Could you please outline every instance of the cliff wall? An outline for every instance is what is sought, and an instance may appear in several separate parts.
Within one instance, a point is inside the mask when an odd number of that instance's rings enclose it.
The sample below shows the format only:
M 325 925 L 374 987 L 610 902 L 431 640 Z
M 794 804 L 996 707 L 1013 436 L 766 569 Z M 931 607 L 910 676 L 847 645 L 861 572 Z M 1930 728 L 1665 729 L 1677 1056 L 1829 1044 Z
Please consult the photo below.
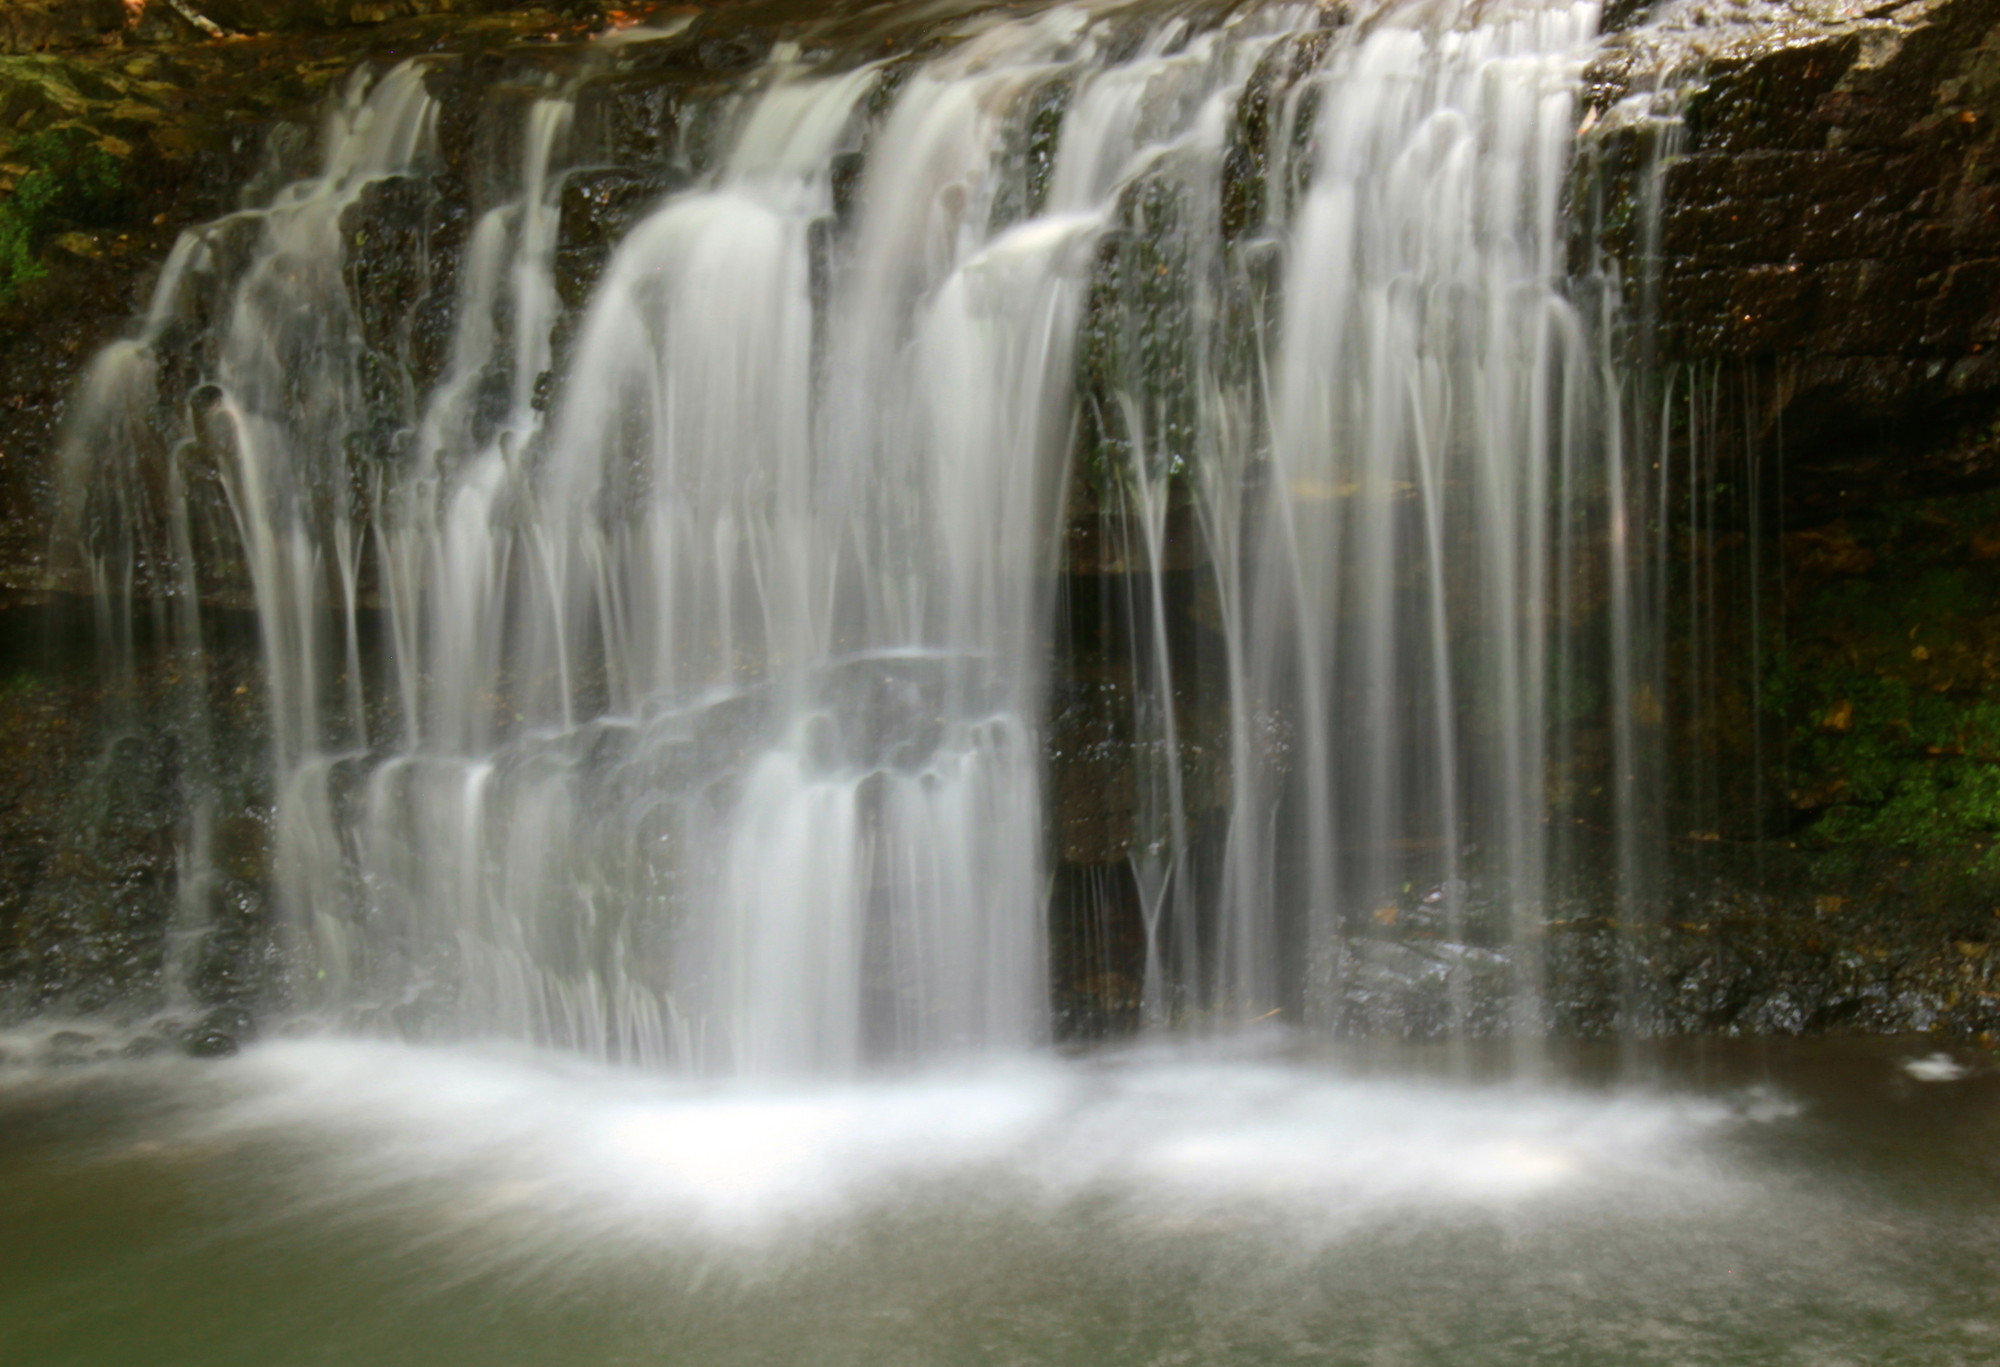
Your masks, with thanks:
M 1670 1030 L 2000 1029 L 1987 952 L 2000 878 L 2000 545 L 2000 0 L 1920 0 L 1871 10 L 1669 8 L 1627 20 L 1593 77 L 1590 114 L 1605 240 L 1651 308 L 1674 484 L 1676 601 L 1666 725 L 1674 758 L 1669 905 L 1641 931 L 1594 913 L 1551 918 L 1558 1021 L 1598 1029 L 1620 978 L 1618 935 L 1637 947 L 1650 1024 Z M 91 1009 L 151 999 L 175 955 L 196 983 L 206 1022 L 184 1023 L 194 1043 L 232 1039 L 257 997 L 263 936 L 256 636 L 222 594 L 206 670 L 197 678 L 144 622 L 128 670 L 108 674 L 74 594 L 88 584 L 48 565 L 57 429 L 84 362 L 127 324 L 178 230 L 227 210 L 255 177 L 297 170 L 313 109 L 356 63 L 427 51 L 455 53 L 469 89 L 537 43 L 567 40 L 622 17 L 606 4 L 210 0 L 190 12 L 233 35 L 218 41 L 164 0 L 145 5 L 15 3 L 0 11 L 0 422 L 0 961 L 0 1010 Z M 1071 627 L 1051 709 L 1060 1007 L 1078 1031 L 1116 1027 L 1136 1006 L 1136 920 L 1126 868 L 1137 782 L 1114 638 L 1121 576 L 1103 517 L 1079 503 L 1064 597 Z M 769 45 L 771 23 L 719 6 L 703 17 L 713 33 L 599 111 L 605 138 L 644 138 L 664 117 L 658 86 L 726 79 Z M 621 223 L 661 187 L 620 170 L 579 175 L 564 203 L 565 300 L 578 306 Z M 213 833 L 217 879 L 192 889 L 175 863 L 188 732 L 157 724 L 178 709 L 233 719 L 200 760 L 233 803 Z M 1355 958 L 1359 1002 L 1403 1001 L 1424 990 L 1426 919 L 1414 906 Z M 1226 726 L 1197 687 L 1184 699 L 1191 821 L 1197 832 L 1229 796 L 1203 741 Z M 1683 90 L 1677 133 L 1621 120 L 1648 91 Z M 1171 564 L 1185 632 L 1203 630 L 1198 576 Z M 1636 195 L 1660 195 L 1658 238 L 1645 235 Z M 466 100 L 456 104 L 455 147 L 477 141 Z M 1386 1008 L 1349 1024 L 1390 1030 L 1409 1018 Z

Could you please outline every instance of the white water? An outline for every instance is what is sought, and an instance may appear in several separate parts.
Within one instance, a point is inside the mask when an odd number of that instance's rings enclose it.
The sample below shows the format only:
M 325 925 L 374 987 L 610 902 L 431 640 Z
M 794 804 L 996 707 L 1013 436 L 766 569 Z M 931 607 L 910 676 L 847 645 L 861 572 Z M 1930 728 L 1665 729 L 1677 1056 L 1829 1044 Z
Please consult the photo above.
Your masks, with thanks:
M 1340 1069 L 1290 1051 L 1131 1050 L 864 1080 L 690 1082 L 536 1051 L 326 1040 L 264 1042 L 234 1059 L 0 1069 L 0 1109 L 9 1139 L 0 1239 L 17 1270 L 0 1289 L 0 1340 L 13 1360 L 66 1365 L 621 1363 L 956 1363 L 988 1359 L 1118 1367 L 1174 1361 L 1512 1364 L 1537 1358 L 1586 1364 L 1990 1362 L 2000 1334 L 1992 1315 L 1994 1165 L 1990 1162 L 1994 1077 L 1976 1058 L 1955 1081 L 1917 1081 L 1905 1069 L 1935 1041 L 1698 1042 L 1660 1057 L 1682 1092 L 1432 1079 L 1444 1051 L 1354 1051 Z M 6 1037 L 10 1055 L 43 1042 Z
M 1614 408 L 1593 333 L 1566 300 L 1560 204 L 1595 6 L 1521 3 L 1387 5 L 1334 29 L 1313 6 L 1260 8 L 1218 23 L 1069 6 L 1014 20 L 973 17 L 915 71 L 774 61 L 711 111 L 716 155 L 628 233 L 596 284 L 546 413 L 536 391 L 555 360 L 557 237 L 579 93 L 630 36 L 528 102 L 510 189 L 479 209 L 457 265 L 455 331 L 441 379 L 420 393 L 407 329 L 385 335 L 358 298 L 355 206 L 426 186 L 438 170 L 436 112 L 417 63 L 353 87 L 326 129 L 323 172 L 182 242 L 138 335 L 99 359 L 71 430 L 71 482 L 91 503 L 83 543 L 100 589 L 115 600 L 149 534 L 189 603 L 236 557 L 263 639 L 275 806 L 271 890 L 291 958 L 293 1003 L 372 1030 L 535 1039 L 604 1058 L 749 1074 L 847 1073 L 869 1058 L 1008 1050 L 1046 1032 L 1043 738 L 1054 586 L 1073 477 L 1093 480 L 1126 548 L 1142 792 L 1130 860 L 1148 931 L 1146 1003 L 1157 1021 L 1180 1001 L 1243 1017 L 1293 1002 L 1333 1015 L 1343 934 L 1422 880 L 1455 891 L 1469 851 L 1494 850 L 1517 934 L 1532 939 L 1546 894 L 1552 652 L 1580 546 L 1616 561 Z M 1205 856 L 1187 813 L 1179 691 L 1204 672 L 1227 698 L 1227 828 Z M 1169 512 L 1191 503 L 1212 637 L 1194 660 L 1171 645 Z M 1262 192 L 1225 237 L 1231 139 L 1259 64 L 1269 92 Z M 163 392 L 159 355 L 202 320 L 196 397 Z M 835 203 L 836 171 L 857 153 L 864 169 L 851 210 Z M 1513 992 L 1518 1029 L 1539 1025 L 1533 981 Z M 227 525 L 196 488 L 211 467 Z
M 828 1224 L 944 1198 L 1039 1222 L 1087 1204 L 1136 1236 L 1241 1222 L 1301 1252 L 1414 1219 L 1451 1225 L 1611 1211 L 1621 1220 L 1696 1218 L 1742 1191 L 1704 1152 L 1731 1128 L 1788 1114 L 1791 1108 L 1752 1092 L 1719 1099 L 1365 1077 L 1252 1051 L 1116 1055 L 1084 1064 L 1025 1059 L 909 1078 L 797 1085 L 680 1083 L 534 1054 L 338 1041 L 273 1042 L 211 1072 L 168 1073 L 168 1105 L 131 1158 L 149 1162 L 199 1161 L 218 1150 L 275 1151 L 295 1218 L 368 1219 L 414 1203 L 454 1257 L 586 1258 L 584 1276 L 628 1247 L 681 1245 L 772 1251 Z M 62 1090 L 63 1078 L 16 1078 L 11 1086 Z

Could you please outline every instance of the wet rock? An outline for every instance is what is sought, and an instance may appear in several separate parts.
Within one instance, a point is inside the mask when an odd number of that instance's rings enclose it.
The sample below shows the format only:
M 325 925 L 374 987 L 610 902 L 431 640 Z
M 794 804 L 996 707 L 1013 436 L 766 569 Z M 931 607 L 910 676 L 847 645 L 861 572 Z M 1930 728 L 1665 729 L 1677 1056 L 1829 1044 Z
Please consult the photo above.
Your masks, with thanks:
M 435 194 L 422 179 L 401 175 L 372 183 L 342 217 L 341 230 L 346 242 L 345 271 L 366 344 L 377 353 L 398 361 L 407 353 L 410 306 L 427 292 L 431 254 L 429 230 Z
M 679 184 L 680 177 L 661 169 L 598 168 L 573 173 L 565 181 L 562 192 L 556 275 L 557 287 L 566 308 L 579 309 L 585 305 L 613 251 L 629 230 Z
M 94 1036 L 74 1030 L 64 1030 L 56 1033 L 47 1040 L 43 1055 L 45 1062 L 59 1066 L 80 1064 L 90 1060 L 92 1047 L 96 1042 Z
M 694 43 L 696 62 L 703 72 L 712 76 L 724 76 L 746 72 L 760 62 L 769 50 L 772 41 L 769 33 L 746 29 L 730 31 L 718 27 L 712 31 L 699 34 Z
M 157 1035 L 141 1035 L 133 1038 L 120 1047 L 118 1053 L 120 1057 L 130 1060 L 142 1060 L 159 1056 L 172 1051 L 173 1046 L 172 1042 Z
M 263 986 L 264 948 L 267 937 L 262 895 L 255 886 L 231 882 L 216 890 L 207 930 L 202 933 L 194 957 L 189 986 L 197 1001 L 213 1005 L 238 1005 L 252 1001 Z
M 1454 966 L 1448 957 L 1408 944 L 1375 939 L 1364 939 L 1347 944 L 1340 982 L 1335 994 L 1336 1028 L 1342 1033 L 1360 1036 L 1423 1039 L 1443 1038 L 1452 1032 L 1451 990 Z
M 1245 85 L 1237 107 L 1222 168 L 1222 234 L 1230 244 L 1263 228 L 1272 193 L 1266 178 L 1274 150 L 1272 146 L 1272 117 L 1302 80 L 1314 71 L 1331 47 L 1330 32 L 1321 28 L 1273 46 Z M 1304 130 L 1312 126 L 1311 118 L 1302 118 L 1297 126 Z
M 1134 757 L 1125 736 L 1129 734 L 1130 695 L 1113 684 L 1076 682 L 1063 686 L 1054 705 L 1050 742 L 1052 786 L 1051 802 L 1065 864 L 1108 865 L 1122 860 L 1130 850 L 1133 814 L 1137 803 Z
M 1745 9 L 1738 21 L 1704 33 L 1666 6 L 1667 18 L 1620 35 L 1606 58 L 1605 108 L 1655 72 L 1698 54 L 1708 70 L 1683 108 L 1684 134 L 1662 171 L 1658 275 L 1660 340 L 1667 354 L 1688 361 L 1728 359 L 1759 377 L 1724 421 L 1769 448 L 1782 436 L 1793 517 L 2000 481 L 2000 453 L 1986 434 L 2000 411 L 2000 368 L 1989 354 L 2000 340 L 2000 192 L 1986 182 L 2000 137 L 2000 18 L 1984 0 L 1951 0 L 1935 6 L 1853 13 Z M 1613 199 L 1639 193 L 1633 178 Z M 1609 166 L 1625 154 L 1603 148 Z
M 179 1038 L 181 1046 L 186 1053 L 195 1058 L 215 1058 L 232 1056 L 254 1037 L 254 1023 L 249 1011 L 239 1007 L 218 1007 L 205 1015 Z
M 183 730 L 192 703 L 175 657 L 142 638 L 134 642 L 134 678 L 110 688 L 91 660 L 93 631 L 88 612 L 17 607 L 0 615 L 0 847 L 0 1018 L 13 1019 L 36 1013 L 146 1015 L 163 1004 L 168 966 L 167 928 L 174 924 L 183 892 L 177 849 L 187 840 L 189 768 L 219 785 L 216 791 L 252 810 L 262 759 L 261 725 L 246 715 L 246 730 L 231 732 L 227 707 L 212 714 L 225 719 L 221 730 Z M 233 699 L 239 670 L 254 666 L 254 645 L 235 650 L 220 636 L 210 686 L 224 699 Z M 247 969 L 222 978 L 252 985 L 257 971 Z M 242 928 L 253 959 L 266 942 Z M 16 664 L 15 645 L 34 663 L 32 670 Z M 245 916 L 261 916 L 261 904 L 244 904 Z
M 128 14 L 123 0 L 11 0 L 0 8 L 0 54 L 21 54 L 99 45 L 116 41 L 128 27 Z

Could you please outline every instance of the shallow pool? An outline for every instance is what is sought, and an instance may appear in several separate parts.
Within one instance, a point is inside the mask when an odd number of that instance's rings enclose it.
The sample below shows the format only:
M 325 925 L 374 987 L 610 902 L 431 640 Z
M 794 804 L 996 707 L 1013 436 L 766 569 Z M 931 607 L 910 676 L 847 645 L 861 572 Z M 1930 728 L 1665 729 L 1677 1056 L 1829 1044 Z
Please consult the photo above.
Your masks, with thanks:
M 690 1086 L 530 1053 L 306 1040 L 270 1044 L 221 1062 L 151 1060 L 0 1072 L 0 1361 L 15 1367 L 540 1364 L 1367 1364 L 1989 1364 L 2000 1360 L 2000 1076 L 1977 1056 L 1918 1041 L 1723 1043 L 1553 1061 L 1532 1081 L 1498 1075 L 1478 1057 L 1402 1050 L 1319 1053 L 1272 1035 L 1221 1046 L 1009 1061 L 840 1086 Z

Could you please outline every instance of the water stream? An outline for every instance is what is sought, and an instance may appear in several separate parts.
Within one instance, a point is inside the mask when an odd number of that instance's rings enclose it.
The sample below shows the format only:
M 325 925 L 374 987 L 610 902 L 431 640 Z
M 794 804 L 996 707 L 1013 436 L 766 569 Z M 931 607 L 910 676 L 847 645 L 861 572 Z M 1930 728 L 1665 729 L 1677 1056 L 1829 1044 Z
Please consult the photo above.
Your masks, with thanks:
M 116 621 L 149 571 L 199 654 L 201 601 L 246 603 L 261 636 L 273 813 L 268 877 L 292 1013 L 415 1038 L 510 1037 L 617 1060 L 727 1074 L 848 1073 L 868 1059 L 976 1055 L 1047 1036 L 1045 714 L 1067 544 L 1090 517 L 1119 562 L 1096 589 L 1114 600 L 1134 778 L 1125 861 L 1144 921 L 1143 1019 L 1335 1018 L 1349 934 L 1425 891 L 1448 946 L 1515 944 L 1482 1017 L 1453 971 L 1448 1031 L 1542 1031 L 1535 939 L 1551 893 L 1550 798 L 1569 759 L 1564 690 L 1587 689 L 1628 719 L 1649 629 L 1628 588 L 1646 549 L 1628 543 L 1615 278 L 1572 271 L 1566 204 L 1593 5 L 1172 8 L 1101 6 L 947 16 L 927 30 L 927 54 L 858 61 L 786 41 L 744 77 L 697 93 L 636 172 L 658 187 L 579 299 L 565 299 L 565 192 L 605 167 L 600 93 L 675 31 L 625 33 L 493 95 L 473 176 L 446 155 L 423 61 L 355 77 L 322 133 L 319 169 L 181 241 L 136 335 L 97 360 L 69 431 L 72 544 Z M 1623 792 L 1640 768 L 1627 721 L 1606 783 Z M 1474 857 L 1488 890 L 1477 934 L 1464 908 Z M 1610 602 L 1608 625 L 1576 630 L 1577 596 Z
M 282 136 L 239 211 L 184 235 L 130 335 L 98 356 L 71 410 L 58 556 L 95 598 L 106 674 L 134 675 L 140 625 L 168 641 L 185 797 L 163 1020 L 254 1007 L 261 1039 L 227 1060 L 172 1058 L 147 1021 L 121 1053 L 88 1032 L 0 1038 L 1 1356 L 38 1364 L 745 1363 L 1974 1363 L 1994 1360 L 1992 1071 L 1904 1043 L 1653 1046 L 1615 998 L 1602 1048 L 1550 1040 L 1548 925 L 1565 897 L 1611 922 L 1646 916 L 1658 840 L 1668 494 L 1646 432 L 1688 395 L 1647 387 L 1644 288 L 1599 253 L 1581 131 L 1598 8 L 1559 0 L 888 7 L 800 25 L 717 74 L 701 19 L 482 65 L 473 91 L 445 57 L 357 72 L 329 108 L 310 163 Z M 1119 1048 L 1053 1049 L 1082 982 L 1140 1035 Z M 1419 965 L 1422 1013 L 1383 1007 L 1388 957 Z M 1050 932 L 1073 887 L 1088 906 L 1080 965 Z M 211 947 L 250 923 L 259 966 L 217 975 Z M 219 689 L 240 623 L 254 631 L 257 682 Z M 220 757 L 248 733 L 260 751 L 247 786 Z M 1435 1045 L 1331 1043 L 1372 1025 Z M 1111 718 L 1084 744 L 1073 717 L 1093 697 Z
M 717 1088 L 554 1056 L 323 1039 L 269 1044 L 220 1063 L 180 1060 L 0 1077 L 0 1353 L 36 1367 L 140 1361 L 160 1367 L 349 1367 L 353 1364 L 881 1363 L 1212 1364 L 1760 1364 L 1978 1364 L 1994 1360 L 1996 1077 L 1923 1056 L 1930 1041 L 1697 1042 L 1662 1054 L 1646 1089 L 1607 1085 L 1604 1056 L 1573 1060 L 1560 1083 L 1467 1082 L 1441 1053 L 1404 1049 L 1318 1057 L 1283 1047 L 1004 1064 L 901 1079 Z

